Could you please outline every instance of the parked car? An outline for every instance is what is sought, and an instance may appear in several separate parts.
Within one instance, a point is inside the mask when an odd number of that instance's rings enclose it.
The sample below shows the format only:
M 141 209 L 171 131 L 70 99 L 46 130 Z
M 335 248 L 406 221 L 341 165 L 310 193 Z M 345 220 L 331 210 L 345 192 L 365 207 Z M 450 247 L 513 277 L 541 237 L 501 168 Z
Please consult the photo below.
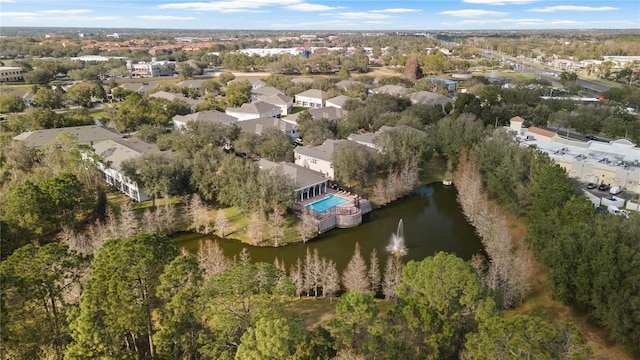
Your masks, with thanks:
M 609 186 L 605 184 L 602 184 L 598 186 L 598 190 L 601 191 L 605 191 L 609 190 Z
M 596 184 L 592 183 L 588 183 L 587 188 L 588 189 L 594 189 L 598 186 Z
M 607 207 L 607 212 L 610 214 L 618 215 L 619 216 L 623 216 L 627 218 L 630 216 L 628 215 L 630 215 L 628 210 L 620 209 L 618 207 L 611 205 Z
M 624 190 L 619 186 L 613 186 L 609 191 L 610 194 L 615 195 L 616 195 L 622 192 Z

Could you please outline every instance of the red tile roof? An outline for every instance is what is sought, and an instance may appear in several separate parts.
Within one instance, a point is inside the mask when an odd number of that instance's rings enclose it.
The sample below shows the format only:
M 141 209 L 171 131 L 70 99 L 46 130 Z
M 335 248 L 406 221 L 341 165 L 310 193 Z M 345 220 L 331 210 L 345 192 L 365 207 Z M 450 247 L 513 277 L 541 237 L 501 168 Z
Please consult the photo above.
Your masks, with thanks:
M 549 137 L 549 138 L 553 137 L 557 135 L 555 132 L 543 129 L 536 127 L 529 127 L 528 129 L 528 133 L 529 132 L 543 136 Z
M 522 117 L 518 116 L 511 118 L 510 121 L 517 122 L 523 122 L 525 121 Z

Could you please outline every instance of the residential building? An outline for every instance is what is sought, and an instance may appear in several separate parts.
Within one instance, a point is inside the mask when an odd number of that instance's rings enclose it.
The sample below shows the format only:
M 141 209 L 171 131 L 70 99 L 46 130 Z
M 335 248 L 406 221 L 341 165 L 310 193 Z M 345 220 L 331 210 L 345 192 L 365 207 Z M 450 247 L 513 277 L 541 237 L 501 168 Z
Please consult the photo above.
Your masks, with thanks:
M 255 90 L 261 88 L 265 86 L 265 83 L 259 78 L 252 77 L 248 77 L 246 78 L 236 78 L 233 80 L 228 83 L 230 83 L 242 81 L 248 81 L 252 88 L 252 90 Z
M 293 181 L 295 197 L 297 201 L 302 201 L 327 193 L 327 185 L 328 179 L 318 172 L 293 163 L 283 162 L 275 163 L 264 159 L 260 159 L 258 165 L 261 170 L 270 171 L 275 171 L 280 172 L 288 176 Z
M 252 89 L 252 99 L 256 99 L 260 97 L 266 97 L 276 95 L 284 95 L 286 94 L 282 91 L 274 87 L 268 86 L 264 86 L 256 89 Z
M 48 145 L 54 144 L 57 137 L 64 133 L 69 133 L 77 136 L 77 144 L 93 145 L 103 141 L 122 138 L 122 134 L 116 132 L 97 125 L 88 125 L 82 126 L 59 128 L 36 130 L 22 133 L 12 138 L 15 140 L 24 142 L 26 146 L 32 147 L 38 149 Z
M 20 81 L 24 80 L 24 75 L 22 67 L 16 67 L 0 66 L 0 82 L 13 82 Z
M 294 154 L 295 164 L 319 172 L 332 181 L 334 178 L 334 171 L 332 162 L 332 158 L 337 146 L 350 140 L 339 140 L 327 139 L 321 145 L 314 147 L 309 147 L 299 146 L 294 149 Z
M 192 79 L 188 80 L 185 80 L 177 83 L 176 85 L 183 87 L 184 87 L 195 90 L 199 90 L 202 85 L 203 82 L 208 81 L 208 79 Z
M 126 90 L 133 92 L 136 92 L 142 95 L 146 95 L 149 92 L 156 88 L 159 84 L 157 83 L 124 83 L 117 86 L 119 87 Z M 112 92 L 113 94 L 113 90 L 112 88 Z
M 351 134 L 347 137 L 348 140 L 353 141 L 357 143 L 368 147 L 374 149 L 381 150 L 375 143 L 375 139 L 379 136 L 386 132 L 401 131 L 411 131 L 416 133 L 420 133 L 426 135 L 424 131 L 405 125 L 400 125 L 395 127 L 387 126 L 382 126 L 378 131 L 374 132 L 357 133 Z
M 283 119 L 271 117 L 260 117 L 262 118 L 250 119 L 237 122 L 236 125 L 241 128 L 243 132 L 253 133 L 260 135 L 269 129 L 276 129 L 286 134 L 293 139 L 299 138 L 299 127 L 295 124 L 283 120 Z
M 320 108 L 312 109 L 307 110 L 311 116 L 314 120 L 318 120 L 322 119 L 338 123 L 348 114 L 348 111 L 339 108 L 333 107 L 324 107 Z M 299 112 L 289 116 L 285 118 L 286 121 L 297 122 L 298 117 L 303 113 Z
M 178 130 L 186 127 L 188 123 L 195 121 L 199 121 L 212 123 L 216 123 L 226 125 L 238 122 L 237 118 L 216 110 L 210 110 L 208 111 L 203 111 L 191 114 L 183 115 L 177 115 L 173 117 L 174 129 Z
M 269 96 L 259 96 L 256 100 L 279 107 L 281 110 L 281 115 L 286 115 L 290 114 L 293 108 L 293 98 L 283 94 L 276 94 Z
M 446 96 L 440 94 L 427 91 L 417 91 L 406 96 L 411 100 L 413 104 L 430 105 L 430 106 L 435 105 L 439 105 L 444 106 L 449 103 L 453 103 L 453 99 Z
M 402 86 L 396 85 L 386 85 L 373 89 L 369 91 L 373 94 L 387 94 L 397 96 L 402 96 L 407 94 L 409 90 L 406 88 Z
M 455 93 L 457 90 L 457 81 L 439 77 L 430 77 L 426 79 L 434 82 L 440 82 L 444 83 L 450 93 Z
M 258 101 L 253 103 L 247 103 L 243 104 L 238 108 L 226 108 L 225 113 L 236 118 L 240 122 L 247 120 L 268 117 L 281 117 L 281 108 L 272 104 L 265 103 L 265 102 Z
M 334 86 L 345 91 L 352 87 L 361 86 L 365 86 L 365 84 L 361 82 L 352 80 L 342 80 L 334 84 Z
M 297 106 L 309 107 L 314 108 L 320 108 L 325 106 L 325 101 L 328 97 L 328 93 L 322 90 L 315 89 L 311 89 L 295 95 L 295 102 Z
M 349 100 L 352 100 L 361 101 L 360 99 L 349 97 L 344 95 L 340 95 L 333 98 L 326 100 L 326 107 L 332 107 L 340 109 L 343 109 L 344 104 Z
M 103 172 L 103 179 L 110 185 L 137 202 L 141 202 L 151 199 L 150 195 L 146 193 L 141 185 L 125 176 L 122 169 L 122 162 L 133 159 L 145 154 L 168 154 L 168 152 L 163 152 L 154 144 L 148 143 L 141 140 L 131 139 L 111 139 L 93 145 L 94 150 L 101 160 L 95 164 Z
M 187 97 L 180 93 L 172 93 L 164 91 L 160 91 L 149 95 L 149 97 L 156 98 L 164 99 L 171 102 L 175 100 L 183 101 L 190 107 L 192 112 L 199 100 L 192 99 Z
M 175 72 L 174 70 L 175 62 L 171 61 L 157 61 L 156 58 L 152 58 L 151 62 L 141 62 L 134 64 L 130 59 L 126 63 L 126 67 L 129 71 L 132 77 L 154 77 L 171 75 Z
M 530 127 L 526 129 L 525 136 L 536 140 L 545 141 L 553 141 L 558 138 L 559 138 L 558 134 L 552 131 L 547 130 L 536 127 Z

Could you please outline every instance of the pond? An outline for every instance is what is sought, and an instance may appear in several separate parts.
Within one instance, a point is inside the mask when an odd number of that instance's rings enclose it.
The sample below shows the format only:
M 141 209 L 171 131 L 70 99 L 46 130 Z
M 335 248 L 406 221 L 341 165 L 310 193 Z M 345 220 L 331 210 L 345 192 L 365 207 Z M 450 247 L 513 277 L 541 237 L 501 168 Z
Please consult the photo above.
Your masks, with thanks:
M 276 257 L 285 262 L 287 269 L 299 258 L 304 259 L 307 248 L 318 249 L 320 256 L 332 259 L 336 262 L 338 270 L 342 271 L 352 256 L 355 244 L 359 243 L 363 257 L 368 260 L 372 250 L 376 248 L 382 269 L 389 253 L 387 248 L 398 228 L 398 223 L 402 219 L 404 231 L 404 241 L 407 251 L 403 258 L 405 262 L 412 260 L 419 261 L 440 251 L 452 253 L 466 260 L 482 249 L 481 243 L 472 226 L 468 224 L 456 200 L 456 192 L 454 186 L 443 186 L 440 182 L 419 187 L 415 193 L 367 215 L 359 227 L 347 229 L 334 229 L 304 244 L 290 244 L 280 248 L 264 247 L 253 247 L 238 241 L 218 238 L 214 236 L 190 233 L 175 238 L 174 243 L 179 247 L 183 247 L 195 253 L 200 239 L 218 240 L 227 257 L 238 255 L 243 247 L 247 247 L 250 253 L 252 262 L 273 262 Z

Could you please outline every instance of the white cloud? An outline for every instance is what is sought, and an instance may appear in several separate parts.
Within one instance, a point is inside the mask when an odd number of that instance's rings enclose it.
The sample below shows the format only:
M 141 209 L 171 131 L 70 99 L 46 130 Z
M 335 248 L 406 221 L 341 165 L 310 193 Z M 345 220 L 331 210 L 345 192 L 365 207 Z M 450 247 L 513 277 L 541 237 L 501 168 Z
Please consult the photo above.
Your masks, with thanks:
M 86 9 L 70 9 L 66 10 L 46 10 L 38 11 L 39 13 L 46 14 L 64 14 L 68 15 L 75 14 L 81 14 L 93 12 L 92 10 Z
M 457 17 L 469 17 L 490 16 L 502 16 L 508 14 L 503 12 L 492 11 L 473 9 L 466 9 L 464 10 L 452 10 L 440 12 L 439 14 L 452 16 Z
M 138 18 L 146 20 L 157 20 L 161 21 L 168 20 L 192 20 L 196 18 L 194 17 L 185 17 L 166 15 L 145 15 L 141 16 L 138 16 Z
M 330 15 L 348 19 L 352 19 L 356 20 L 363 19 L 373 19 L 375 20 L 391 18 L 392 16 L 386 14 L 366 12 L 341 12 L 343 13 L 331 14 L 325 14 Z
M 525 4 L 530 3 L 536 1 L 534 0 L 463 0 L 463 2 L 468 3 L 478 4 L 489 5 L 504 5 L 513 4 L 511 5 Z
M 560 5 L 558 6 L 551 6 L 543 8 L 534 8 L 527 10 L 533 12 L 544 12 L 567 11 L 584 12 L 589 11 L 603 11 L 618 10 L 618 8 L 608 6 L 596 7 L 585 6 L 565 5 Z
M 326 11 L 338 9 L 343 8 L 341 7 L 335 7 L 318 4 L 302 3 L 298 3 L 300 4 L 295 4 L 286 6 L 285 8 L 289 10 L 301 11 L 305 12 L 322 11 Z
M 15 1 L 13 0 L 0 0 L 0 3 L 12 3 Z
M 33 12 L 0 12 L 0 16 L 5 17 L 36 17 L 40 15 L 40 14 Z
M 370 12 L 375 13 L 405 13 L 415 12 L 419 12 L 423 11 L 420 9 L 400 8 L 388 8 L 390 9 L 377 10 L 373 10 Z
M 303 2 L 300 0 L 232 0 L 228 1 L 208 2 L 171 3 L 157 6 L 162 9 L 176 9 L 202 11 L 214 11 L 226 13 L 233 12 L 241 12 L 256 9 L 267 6 L 288 6 L 301 3 Z
M 370 21 L 366 21 L 363 23 L 368 24 L 389 24 L 392 22 L 384 21 L 372 20 Z

